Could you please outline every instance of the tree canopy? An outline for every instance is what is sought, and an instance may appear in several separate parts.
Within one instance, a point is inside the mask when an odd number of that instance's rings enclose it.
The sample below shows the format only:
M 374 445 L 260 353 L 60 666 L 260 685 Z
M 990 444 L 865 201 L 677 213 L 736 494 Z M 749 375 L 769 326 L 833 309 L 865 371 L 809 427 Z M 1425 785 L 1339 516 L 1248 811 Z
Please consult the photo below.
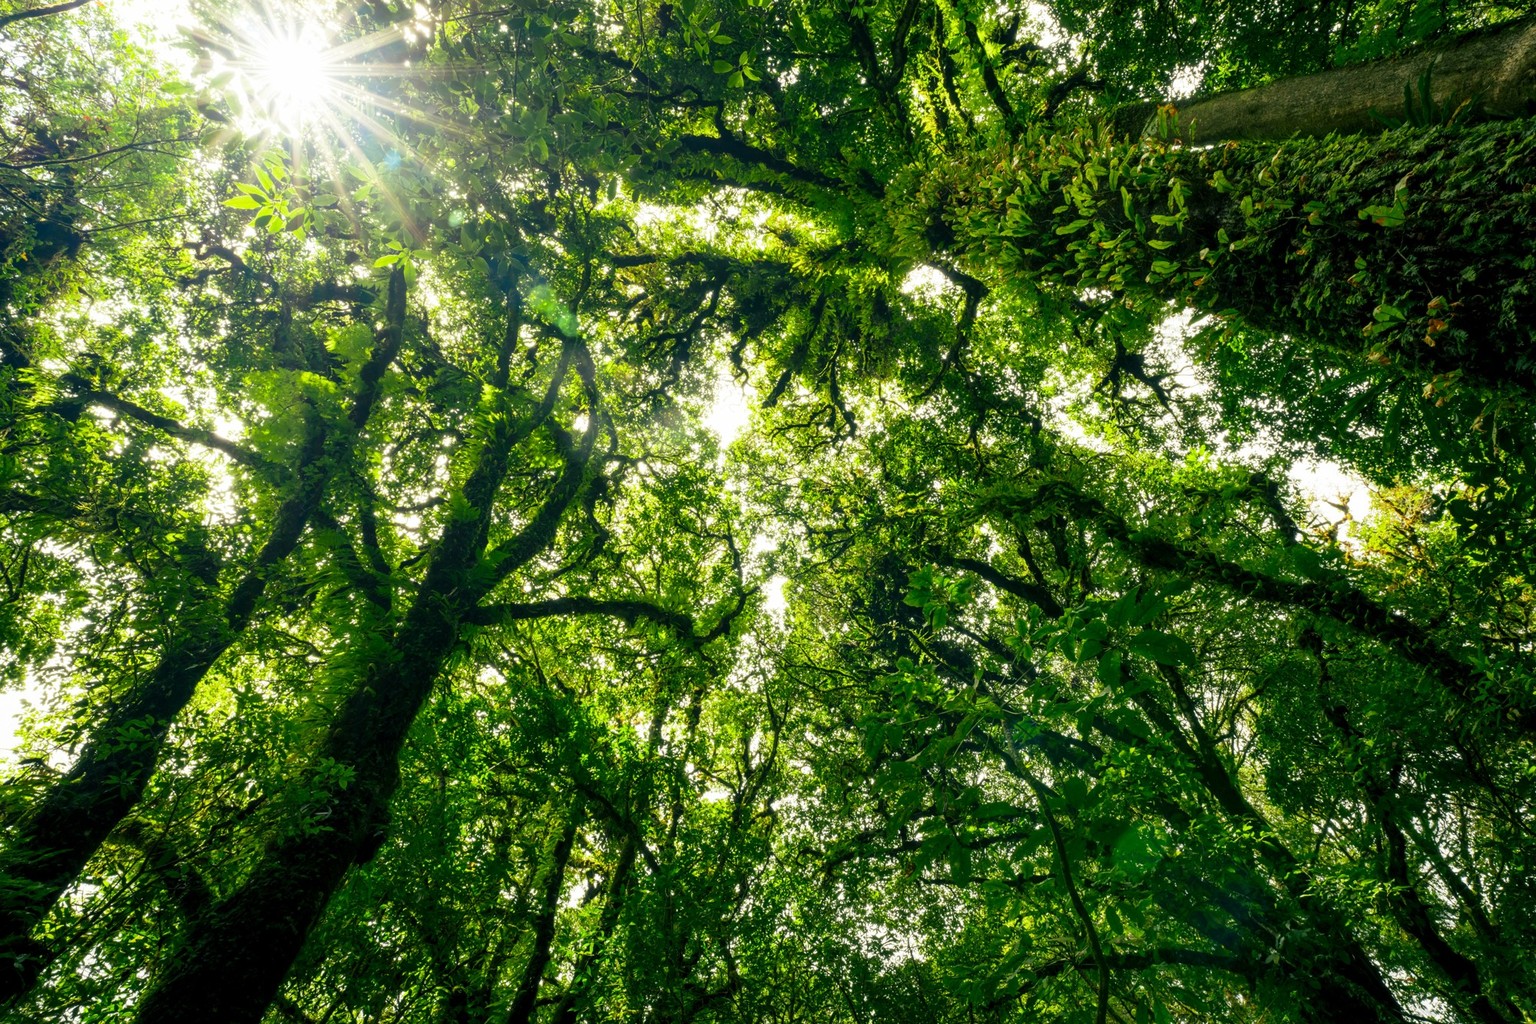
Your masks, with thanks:
M 1529 4 L 1356 0 L 1299 7 L 1233 0 L 1153 4 L 858 0 L 194 2 L 174 32 L 130 4 L 0 2 L 0 703 L 16 721 L 0 759 L 0 1017 L 14 1021 L 490 1024 L 986 1021 L 1516 1023 L 1536 1019 L 1536 645 L 1536 126 L 1536 17 Z

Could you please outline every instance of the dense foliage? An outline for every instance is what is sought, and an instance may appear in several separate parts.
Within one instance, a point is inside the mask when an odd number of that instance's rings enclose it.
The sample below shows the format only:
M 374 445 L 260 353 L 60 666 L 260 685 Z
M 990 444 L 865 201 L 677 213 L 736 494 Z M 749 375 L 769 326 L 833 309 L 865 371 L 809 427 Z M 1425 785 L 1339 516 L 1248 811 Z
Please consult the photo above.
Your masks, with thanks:
M 1241 88 L 1530 26 L 1522 5 L 1381 0 L 1300 8 L 1241 2 L 981 4 L 933 0 L 732 0 L 200 5 L 174 48 L 107 4 L 0 2 L 0 697 L 20 720 L 0 770 L 0 1014 L 17 1021 L 574 1022 L 899 1021 L 1530 1021 L 1536 1014 L 1534 531 L 1536 499 L 1536 130 L 1414 81 L 1380 132 L 1186 146 L 1172 94 Z

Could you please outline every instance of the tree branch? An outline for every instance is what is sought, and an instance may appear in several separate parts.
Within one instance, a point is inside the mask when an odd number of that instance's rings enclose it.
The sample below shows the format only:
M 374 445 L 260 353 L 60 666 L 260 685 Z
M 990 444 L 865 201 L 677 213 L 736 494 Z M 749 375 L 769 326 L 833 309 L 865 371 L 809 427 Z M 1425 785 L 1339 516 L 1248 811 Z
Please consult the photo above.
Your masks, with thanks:
M 1060 618 L 1066 611 L 1046 588 L 1003 573 L 986 562 L 962 556 L 933 555 L 934 561 L 939 564 L 971 572 L 992 585 L 1037 606 L 1050 618 Z
M 54 5 L 22 11 L 0 16 L 0 29 L 4 29 L 11 24 L 22 20 L 49 16 L 67 12 L 85 6 L 91 0 L 67 0 Z
M 222 452 L 234 461 L 251 469 L 271 473 L 281 472 L 281 468 L 256 452 L 249 450 L 206 429 L 188 426 L 170 418 L 152 412 L 130 401 L 108 392 L 95 389 L 84 378 L 70 372 L 59 379 L 74 390 L 77 397 L 83 401 L 101 406 L 182 440 Z

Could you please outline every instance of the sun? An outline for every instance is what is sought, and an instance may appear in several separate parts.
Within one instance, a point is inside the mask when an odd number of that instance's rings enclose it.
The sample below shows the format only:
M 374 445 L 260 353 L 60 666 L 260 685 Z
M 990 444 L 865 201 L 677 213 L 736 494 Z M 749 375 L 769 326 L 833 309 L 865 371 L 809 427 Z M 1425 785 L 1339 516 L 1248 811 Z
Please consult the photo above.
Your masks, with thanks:
M 313 142 L 354 137 L 361 131 L 389 138 L 393 133 L 378 117 L 381 110 L 431 123 L 433 115 L 412 108 L 367 82 L 414 74 L 409 62 L 378 58 L 379 52 L 399 45 L 404 37 L 396 24 L 357 33 L 357 25 L 343 17 L 317 17 L 316 6 L 287 0 L 257 0 L 256 6 L 183 30 L 186 46 L 199 56 L 196 71 L 211 96 L 223 99 L 225 109 L 212 109 L 211 119 L 230 124 L 233 130 L 255 137 Z
M 245 41 L 247 74 L 250 100 L 272 124 L 286 131 L 297 133 L 322 115 L 335 99 L 339 67 L 330 42 L 323 31 L 313 24 L 266 25 Z

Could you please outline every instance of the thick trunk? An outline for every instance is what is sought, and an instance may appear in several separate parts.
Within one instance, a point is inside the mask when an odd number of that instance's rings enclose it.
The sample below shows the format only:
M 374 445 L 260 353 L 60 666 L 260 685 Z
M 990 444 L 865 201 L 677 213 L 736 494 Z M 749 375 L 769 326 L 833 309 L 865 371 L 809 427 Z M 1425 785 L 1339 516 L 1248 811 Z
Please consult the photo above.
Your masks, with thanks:
M 1528 119 L 1463 129 L 1407 128 L 1381 134 L 1282 143 L 1235 143 L 1200 151 L 1150 140 L 1124 143 L 1102 130 L 1027 137 L 934 167 L 890 209 L 904 254 L 923 261 L 935 247 L 960 255 L 971 272 L 1000 288 L 1138 293 L 1221 316 L 1235 316 L 1260 329 L 1305 338 L 1352 358 L 1399 366 L 1418 375 L 1536 391 L 1536 235 L 1536 132 Z
M 138 802 L 154 770 L 171 723 L 191 699 L 198 684 L 249 623 L 272 569 L 288 557 L 296 546 L 323 487 L 323 475 L 310 472 L 300 490 L 280 507 L 272 534 L 221 610 L 204 602 L 205 621 L 190 616 L 178 624 L 184 639 L 164 652 L 147 680 L 117 706 L 95 730 L 68 773 L 50 788 L 34 810 L 10 835 L 6 851 L 6 885 L 13 893 L 0 917 L 0 1006 L 28 992 L 51 957 L 48 950 L 30 939 L 33 928 L 46 916 L 106 838 Z M 319 461 L 325 433 L 314 428 L 300 464 L 306 468 Z
M 137 1019 L 143 1024 L 187 1024 L 215 1019 L 233 1024 L 259 1022 L 324 906 L 350 866 L 369 858 L 383 837 L 388 803 L 398 783 L 398 756 L 408 728 L 427 697 L 456 636 L 453 602 L 425 589 L 402 627 L 394 655 L 351 695 L 318 760 L 348 766 L 356 773 L 346 787 L 330 786 L 331 798 L 323 817 L 270 841 L 248 879 L 200 920 L 192 922 L 181 954 L 140 1005 Z
M 1409 55 L 1282 80 L 1257 88 L 1221 94 L 1178 105 L 1180 135 L 1186 143 L 1200 145 L 1233 140 L 1284 140 L 1296 135 L 1309 136 L 1380 131 L 1383 118 L 1406 119 L 1405 85 L 1411 90 L 1416 115 L 1434 117 L 1422 107 L 1427 98 L 1442 111 L 1455 111 L 1463 102 L 1480 115 L 1507 118 L 1529 117 L 1536 102 L 1536 16 L 1460 36 L 1448 45 Z M 1420 96 L 1419 84 L 1427 73 L 1431 96 Z M 1147 125 L 1148 134 L 1156 131 L 1156 119 Z
M 7 844 L 7 882 L 25 897 L 12 897 L 0 913 L 0 1007 L 29 991 L 50 958 L 49 950 L 31 940 L 30 933 L 55 904 L 111 832 L 136 805 L 156 767 L 170 725 L 190 701 L 199 683 L 250 623 L 272 573 L 296 548 L 325 491 L 330 476 L 326 461 L 329 432 L 317 415 L 312 414 L 297 465 L 298 490 L 279 505 L 270 537 L 220 608 L 205 600 L 203 622 L 190 615 L 178 623 L 183 639 L 165 652 L 148 678 L 97 727 L 69 772 L 46 793 L 34 811 L 12 832 Z M 390 279 L 385 321 L 354 398 L 348 419 L 357 430 L 366 425 L 378 395 L 380 377 L 398 353 L 402 340 L 406 301 L 404 277 L 397 271 Z
M 568 343 L 541 407 L 523 424 L 503 424 L 500 434 L 487 440 L 463 490 L 464 500 L 478 515 L 445 526 L 411 607 L 384 657 L 375 658 L 353 685 L 313 763 L 316 785 L 332 793 L 323 817 L 270 840 L 246 880 L 202 919 L 190 923 L 181 953 L 147 993 L 136 1016 L 139 1024 L 195 1024 L 212 1019 L 231 1024 L 259 1024 L 328 900 L 352 864 L 367 862 L 385 839 L 389 802 L 399 783 L 399 756 L 409 729 L 427 699 L 444 662 L 457 641 L 460 622 L 497 581 L 550 546 L 566 510 L 581 488 L 599 417 L 592 411 L 581 447 L 568 452 L 562 477 L 528 526 L 489 554 L 497 568 L 486 572 L 486 545 L 492 505 L 508 470 L 512 450 L 548 417 L 578 345 Z M 579 358 L 583 382 L 592 387 L 591 364 L 583 348 Z M 334 781 L 336 766 L 351 770 L 351 782 L 339 785 Z

